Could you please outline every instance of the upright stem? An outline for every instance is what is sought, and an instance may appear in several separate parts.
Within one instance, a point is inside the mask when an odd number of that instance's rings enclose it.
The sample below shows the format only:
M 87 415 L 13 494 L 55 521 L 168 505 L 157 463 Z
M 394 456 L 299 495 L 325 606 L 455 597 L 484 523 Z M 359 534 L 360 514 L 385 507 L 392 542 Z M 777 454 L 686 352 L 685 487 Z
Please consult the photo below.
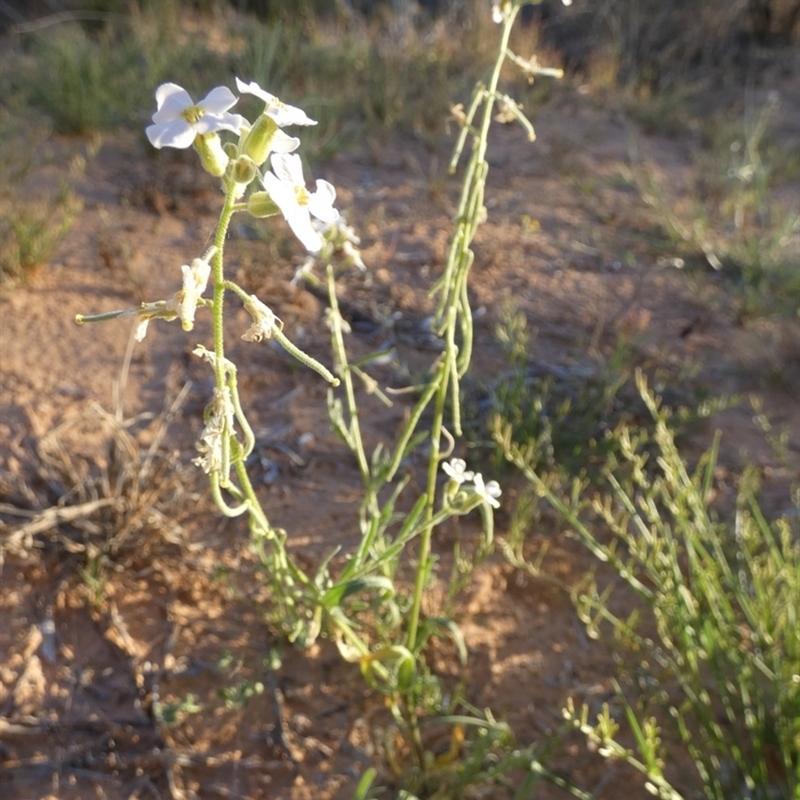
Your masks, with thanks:
M 222 393 L 228 389 L 224 355 L 224 297 L 226 286 L 224 274 L 224 245 L 227 232 L 234 210 L 234 198 L 235 186 L 232 181 L 226 183 L 226 193 L 215 236 L 215 252 L 212 258 L 212 264 L 214 279 L 212 310 L 215 362 L 214 361 L 216 391 Z M 226 488 L 230 485 L 231 441 L 234 435 L 234 430 L 224 430 L 222 437 L 222 466 L 219 472 L 219 487 Z
M 234 211 L 235 200 L 234 195 L 235 187 L 232 181 L 226 188 L 225 200 L 220 216 L 215 236 L 215 242 L 216 250 L 212 259 L 212 264 L 214 279 L 213 304 L 212 312 L 213 316 L 213 333 L 214 339 L 216 388 L 222 390 L 226 383 L 224 363 L 224 306 L 225 284 L 223 251 L 228 228 Z
M 433 535 L 433 505 L 436 498 L 436 481 L 439 471 L 439 453 L 442 434 L 442 419 L 444 415 L 444 406 L 447 399 L 447 390 L 450 368 L 453 361 L 445 356 L 437 376 L 438 382 L 431 431 L 431 452 L 428 461 L 428 469 L 427 502 L 425 506 L 425 526 L 420 535 L 419 546 L 419 554 L 417 558 L 417 571 L 414 581 L 414 599 L 408 624 L 408 649 L 413 653 L 417 643 L 417 629 L 419 625 L 419 617 L 422 606 L 422 596 L 428 574 L 427 564 L 431 554 L 431 539 Z
M 458 297 L 461 280 L 465 280 L 472 263 L 470 246 L 478 224 L 482 205 L 482 195 L 488 169 L 485 159 L 488 142 L 488 135 L 501 71 L 508 49 L 509 38 L 518 10 L 518 6 L 513 6 L 506 16 L 503 27 L 499 51 L 500 55 L 494 66 L 487 87 L 480 84 L 476 87 L 476 101 L 471 105 L 468 118 L 470 124 L 483 98 L 484 104 L 480 126 L 475 135 L 472 153 L 468 161 L 456 215 L 456 228 L 451 241 L 445 270 L 434 291 L 442 291 L 436 313 L 437 326 L 445 318 L 448 307 L 456 301 L 453 297 Z M 464 144 L 460 137 L 457 149 L 458 153 Z M 455 170 L 456 158 L 451 164 L 451 170 Z
M 483 160 L 487 148 L 489 127 L 491 123 L 493 106 L 501 71 L 508 51 L 508 45 L 512 28 L 519 9 L 519 5 L 513 5 L 505 19 L 501 36 L 500 51 L 503 55 L 495 62 L 488 88 L 489 97 L 485 108 L 478 140 L 478 148 L 480 160 Z
M 415 653 L 424 585 L 429 573 L 428 564 L 430 558 L 436 485 L 441 451 L 440 446 L 448 388 L 452 387 L 456 429 L 460 427 L 458 416 L 458 378 L 466 372 L 471 350 L 471 312 L 466 297 L 465 285 L 473 259 L 470 246 L 478 224 L 483 203 L 483 190 L 488 169 L 485 158 L 494 102 L 511 32 L 518 9 L 515 5 L 505 16 L 500 46 L 501 55 L 496 62 L 487 88 L 478 87 L 477 92 L 484 94 L 485 101 L 481 123 L 475 142 L 459 204 L 459 214 L 445 271 L 440 287 L 442 292 L 437 316 L 444 322 L 442 332 L 446 342 L 445 350 L 433 381 L 436 385 L 436 395 L 430 441 L 427 483 L 426 524 L 421 534 L 413 600 L 408 627 L 407 648 Z M 465 351 L 459 361 L 455 335 L 456 328 L 461 312 Z M 473 103 L 470 114 L 477 108 Z

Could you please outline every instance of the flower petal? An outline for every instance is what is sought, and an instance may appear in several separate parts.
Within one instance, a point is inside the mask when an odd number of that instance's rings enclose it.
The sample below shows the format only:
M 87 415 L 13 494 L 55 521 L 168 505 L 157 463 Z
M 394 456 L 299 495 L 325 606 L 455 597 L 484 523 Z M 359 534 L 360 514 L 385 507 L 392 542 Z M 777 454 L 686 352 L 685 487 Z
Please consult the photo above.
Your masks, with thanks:
M 270 117 L 281 127 L 289 125 L 316 125 L 318 122 L 310 118 L 303 110 L 293 106 L 284 104 L 276 100 L 276 102 L 268 107 L 265 112 Z
M 296 194 L 292 185 L 280 180 L 271 172 L 267 172 L 263 178 L 264 186 L 272 199 L 280 209 L 289 226 L 308 251 L 316 252 L 323 246 L 323 240 L 319 233 L 312 227 L 310 216 L 307 207 L 298 205 Z
M 472 480 L 474 476 L 474 472 L 466 470 L 466 462 L 460 458 L 453 458 L 448 462 L 443 462 L 441 466 L 444 472 L 454 481 L 459 484 Z
M 300 139 L 288 135 L 279 129 L 273 133 L 269 145 L 271 152 L 288 154 L 296 150 L 300 144 Z
M 305 184 L 300 156 L 292 154 L 274 153 L 271 158 L 271 162 L 272 168 L 275 174 L 280 181 L 293 187 L 298 186 L 304 186 Z
M 181 111 L 193 105 L 193 100 L 186 90 L 174 83 L 166 83 L 159 86 L 156 91 L 157 111 L 153 116 L 153 121 L 157 123 L 172 119 L 179 115 Z
M 500 504 L 497 498 L 502 494 L 499 484 L 493 480 L 485 485 L 481 473 L 476 473 L 473 478 L 475 491 L 480 498 L 494 508 L 499 508 Z
M 313 228 L 309 214 L 298 206 L 297 212 L 290 216 L 286 217 L 287 222 L 294 233 L 306 249 L 310 252 L 316 253 L 322 248 L 324 241 L 319 233 Z
M 146 335 L 149 322 L 149 318 L 144 317 L 138 320 L 134 333 L 134 337 L 135 341 L 139 342 L 143 341 Z
M 195 132 L 204 134 L 223 130 L 227 130 L 232 131 L 238 134 L 245 120 L 241 115 L 224 112 L 221 114 L 214 114 L 206 113 L 193 125 Z
M 155 148 L 170 147 L 181 149 L 189 148 L 195 140 L 196 132 L 189 123 L 179 117 L 146 127 L 146 135 Z
M 335 188 L 329 182 L 320 179 L 316 181 L 317 190 L 309 196 L 308 210 L 318 219 L 326 223 L 333 223 L 338 218 L 339 213 L 333 206 L 336 196 Z
M 285 215 L 285 208 L 297 205 L 297 201 L 295 193 L 292 187 L 278 178 L 271 172 L 267 171 L 264 175 L 262 181 L 264 186 L 270 197 L 278 206 Z
M 237 77 L 236 82 L 237 87 L 240 92 L 250 94 L 260 98 L 266 105 L 265 112 L 280 127 L 291 125 L 317 125 L 316 121 L 309 118 L 303 110 L 293 106 L 285 104 L 276 96 L 264 90 L 254 81 L 246 84 Z
M 227 87 L 221 86 L 211 90 L 197 105 L 209 114 L 222 115 L 236 103 L 238 99 Z
M 256 96 L 268 105 L 274 104 L 277 100 L 277 97 L 267 92 L 261 88 L 257 82 L 253 81 L 246 84 L 237 77 L 235 80 L 239 92 L 250 94 Z

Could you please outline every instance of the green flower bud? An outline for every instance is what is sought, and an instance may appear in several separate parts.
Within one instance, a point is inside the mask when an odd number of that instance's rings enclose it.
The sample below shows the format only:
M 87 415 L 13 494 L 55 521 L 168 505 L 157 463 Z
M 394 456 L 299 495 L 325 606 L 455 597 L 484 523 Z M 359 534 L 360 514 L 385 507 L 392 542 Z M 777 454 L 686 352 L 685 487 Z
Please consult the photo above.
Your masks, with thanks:
M 270 144 L 275 134 L 279 127 L 273 119 L 265 114 L 262 114 L 257 121 L 246 137 L 242 149 L 243 153 L 251 158 L 256 165 L 260 166 L 265 162 L 270 151 Z
M 254 192 L 248 199 L 247 211 L 254 217 L 262 218 L 276 215 L 280 213 L 280 209 L 275 203 L 267 192 L 262 191 L 258 192 Z
M 257 172 L 257 168 L 252 159 L 247 156 L 241 156 L 234 162 L 231 174 L 234 182 L 244 187 L 250 184 L 256 176 Z
M 215 133 L 199 134 L 195 137 L 194 146 L 199 154 L 203 168 L 212 175 L 216 177 L 221 177 L 225 172 L 227 168 L 229 160 L 223 149 L 219 136 Z

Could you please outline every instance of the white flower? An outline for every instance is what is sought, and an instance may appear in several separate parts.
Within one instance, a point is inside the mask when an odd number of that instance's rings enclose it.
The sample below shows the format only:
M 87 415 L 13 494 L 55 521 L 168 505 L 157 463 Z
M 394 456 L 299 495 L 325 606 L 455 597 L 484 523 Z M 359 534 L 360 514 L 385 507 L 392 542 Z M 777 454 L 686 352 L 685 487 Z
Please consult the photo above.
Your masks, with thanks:
M 362 259 L 358 246 L 362 242 L 356 233 L 354 227 L 347 224 L 344 217 L 340 216 L 333 224 L 328 224 L 322 232 L 331 242 L 335 249 L 340 249 L 347 260 L 358 269 L 365 272 L 366 267 Z
M 312 219 L 312 227 L 320 234 L 324 241 L 322 252 L 316 256 L 324 262 L 331 259 L 334 253 L 341 252 L 346 263 L 353 266 L 362 271 L 367 270 L 359 250 L 360 240 L 353 227 L 347 224 L 344 216 L 340 215 L 332 222 L 323 222 Z M 312 256 L 295 276 L 296 283 L 305 272 L 309 271 L 315 260 Z
M 501 495 L 501 490 L 499 484 L 493 480 L 484 485 L 483 477 L 480 473 L 476 473 L 473 480 L 475 492 L 483 501 L 495 508 L 499 508 L 501 503 L 497 500 Z
M 335 332 L 338 319 L 338 326 L 343 334 L 350 334 L 352 329 L 348 321 L 343 318 L 341 314 L 335 313 L 333 311 L 329 306 L 325 309 L 323 321 L 325 325 L 332 333 Z M 362 378 L 368 377 L 362 373 Z
M 283 103 L 275 96 L 262 89 L 257 82 L 253 81 L 246 84 L 237 77 L 236 84 L 239 91 L 256 96 L 267 104 L 263 113 L 272 118 L 279 127 L 284 127 L 288 125 L 317 125 L 316 121 L 309 118 L 303 110 Z
M 323 245 L 324 240 L 311 224 L 311 215 L 324 222 L 331 223 L 337 219 L 338 211 L 332 206 L 336 196 L 334 187 L 325 180 L 316 180 L 316 192 L 309 193 L 305 186 L 300 156 L 292 154 L 275 153 L 271 156 L 272 172 L 266 172 L 263 178 L 264 187 L 272 199 L 280 209 L 292 230 L 309 252 L 318 252 Z
M 211 269 L 210 265 L 206 259 L 195 258 L 190 266 L 185 264 L 181 267 L 183 275 L 183 288 L 173 299 L 174 309 L 181 320 L 183 329 L 187 331 L 192 330 L 194 322 L 195 313 L 198 302 L 206 288 Z
M 503 23 L 504 16 L 504 12 L 503 7 L 508 0 L 493 0 L 492 15 L 492 19 L 494 23 L 499 24 Z
M 362 260 L 360 251 L 357 248 L 350 240 L 345 240 L 342 244 L 342 251 L 346 258 L 359 270 L 363 272 L 366 271 L 366 266 Z
M 466 462 L 462 459 L 458 458 L 454 458 L 447 462 L 442 462 L 442 468 L 452 481 L 461 484 L 468 481 L 472 481 L 474 477 L 474 473 L 466 470 Z
M 275 96 L 265 91 L 255 82 L 245 83 L 237 77 L 236 82 L 238 88 L 241 92 L 254 95 L 262 100 L 265 104 L 264 110 L 253 126 L 245 131 L 240 143 L 240 151 L 247 155 L 260 167 L 271 152 L 290 153 L 297 149 L 301 141 L 283 132 L 280 127 L 291 125 L 316 125 L 316 121 L 309 118 L 301 109 L 284 104 Z
M 152 117 L 154 124 L 147 127 L 146 132 L 150 141 L 156 148 L 169 147 L 184 149 L 192 145 L 197 134 L 207 134 L 223 130 L 228 130 L 238 133 L 244 121 L 243 117 L 227 112 L 238 100 L 227 87 L 216 87 L 202 100 L 195 104 L 187 91 L 174 83 L 164 83 L 156 89 L 157 111 Z
M 310 276 L 313 272 L 313 268 L 316 262 L 315 256 L 307 256 L 304 262 L 295 271 L 295 273 L 291 282 L 294 285 L 298 285 L 303 280 Z
M 253 319 L 253 323 L 249 329 L 242 335 L 242 340 L 259 342 L 265 339 L 269 339 L 273 336 L 275 329 L 281 330 L 284 324 L 275 314 L 272 310 L 263 303 L 254 295 L 250 295 L 249 300 L 245 302 L 245 308 Z

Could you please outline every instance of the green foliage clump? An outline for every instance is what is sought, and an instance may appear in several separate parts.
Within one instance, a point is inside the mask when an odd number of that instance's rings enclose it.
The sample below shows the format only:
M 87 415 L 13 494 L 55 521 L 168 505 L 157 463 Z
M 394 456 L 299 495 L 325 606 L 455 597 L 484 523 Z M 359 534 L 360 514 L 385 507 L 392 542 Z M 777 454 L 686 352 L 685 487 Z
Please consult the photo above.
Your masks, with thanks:
M 36 128 L 31 120 L 24 119 L 21 127 L 18 118 L 10 116 L 0 126 L 0 245 L 0 281 L 24 282 L 31 273 L 50 259 L 58 245 L 69 231 L 82 208 L 82 203 L 72 189 L 72 181 L 82 173 L 86 163 L 83 155 L 76 155 L 70 160 L 69 179 L 61 179 L 55 189 L 33 197 L 26 183 L 36 165 L 42 165 L 44 149 L 43 143 L 48 131 L 46 126 Z
M 710 799 L 727 800 L 734 797 L 793 800 L 800 785 L 800 582 L 800 541 L 787 515 L 768 522 L 758 504 L 753 471 L 743 475 L 734 517 L 730 522 L 718 520 L 711 507 L 719 438 L 690 473 L 667 423 L 671 412 L 661 406 L 640 375 L 637 386 L 654 422 L 654 431 L 626 428 L 615 433 L 618 444 L 605 470 L 604 486 L 592 492 L 584 479 L 565 486 L 555 474 L 543 478 L 513 439 L 510 428 L 499 435 L 507 457 L 523 471 L 537 495 L 546 499 L 602 561 L 609 563 L 651 611 L 653 631 L 643 629 L 641 610 L 622 620 L 609 610 L 608 591 L 600 591 L 592 577 L 574 591 L 578 609 L 593 636 L 610 623 L 622 647 L 634 656 L 649 678 L 639 681 L 639 688 L 652 702 L 667 703 Z

